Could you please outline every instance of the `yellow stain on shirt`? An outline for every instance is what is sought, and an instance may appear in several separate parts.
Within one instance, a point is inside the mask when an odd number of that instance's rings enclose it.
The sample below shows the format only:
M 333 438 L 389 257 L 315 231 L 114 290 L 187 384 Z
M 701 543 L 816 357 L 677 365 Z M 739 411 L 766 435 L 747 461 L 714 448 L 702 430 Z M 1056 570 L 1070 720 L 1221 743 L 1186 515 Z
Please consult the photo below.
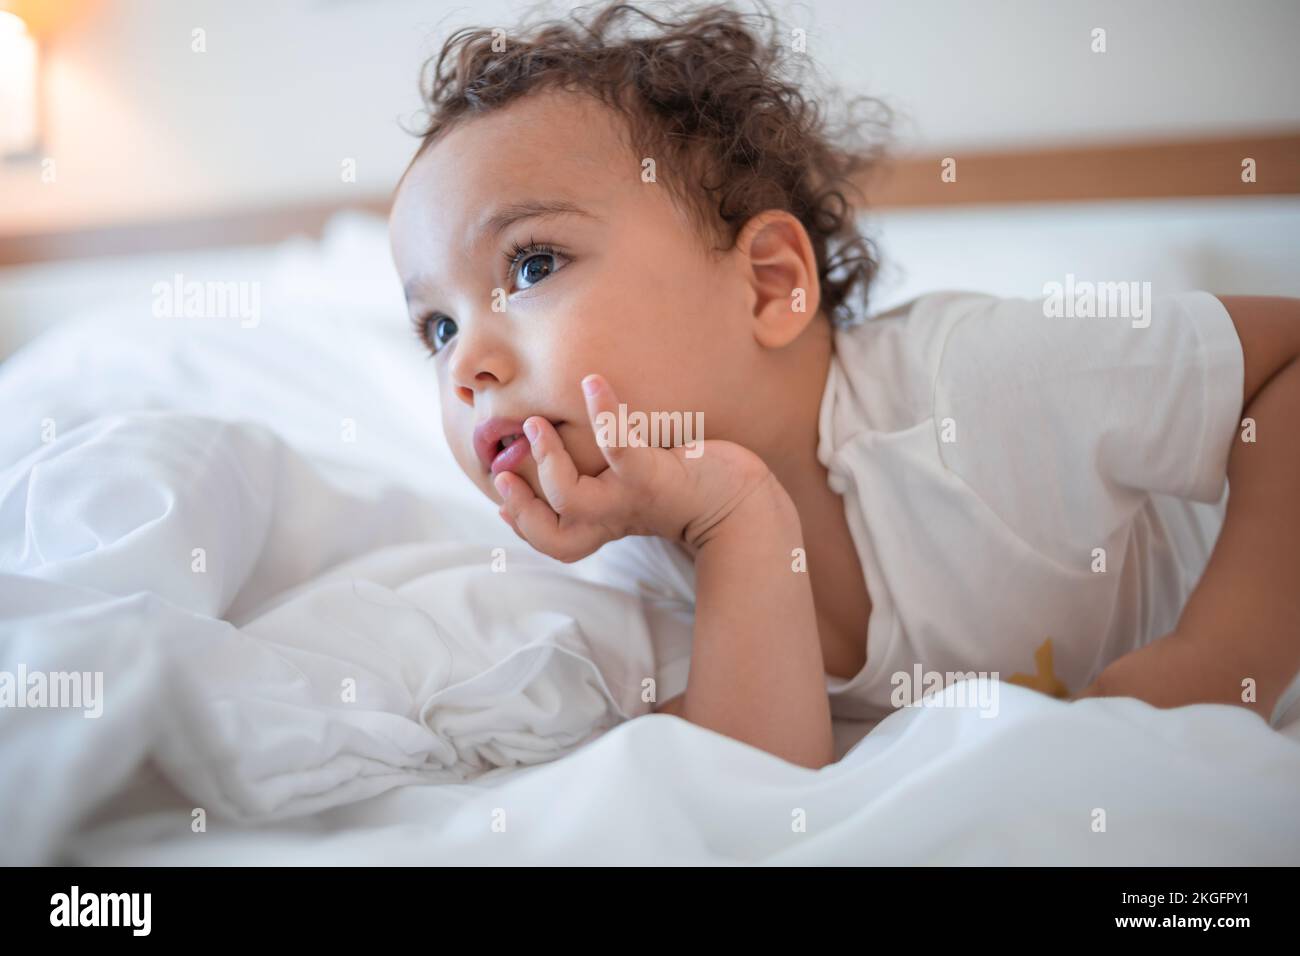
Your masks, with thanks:
M 1006 678 L 1007 682 L 1041 692 L 1057 698 L 1068 698 L 1070 694 L 1068 687 L 1055 676 L 1053 665 L 1053 653 L 1050 637 L 1043 642 L 1034 655 L 1036 674 L 1030 675 L 1017 672 Z

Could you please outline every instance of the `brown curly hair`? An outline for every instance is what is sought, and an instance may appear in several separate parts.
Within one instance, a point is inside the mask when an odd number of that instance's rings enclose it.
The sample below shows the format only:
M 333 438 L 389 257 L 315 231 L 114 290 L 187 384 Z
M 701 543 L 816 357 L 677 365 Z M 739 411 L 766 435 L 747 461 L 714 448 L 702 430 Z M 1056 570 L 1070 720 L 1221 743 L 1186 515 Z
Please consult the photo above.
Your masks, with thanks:
M 662 177 L 676 202 L 700 228 L 701 236 L 722 240 L 721 250 L 731 249 L 742 226 L 755 215 L 772 208 L 788 211 L 804 225 L 816 256 L 823 312 L 838 325 L 866 315 L 867 291 L 879 267 L 873 244 L 856 230 L 860 175 L 877 163 L 883 138 L 861 138 L 859 130 L 888 131 L 890 111 L 877 100 L 859 96 L 848 101 L 849 116 L 834 134 L 816 99 L 802 92 L 795 67 L 807 60 L 761 0 L 757 14 L 745 14 L 722 2 L 654 15 L 625 2 L 575 9 L 567 19 L 545 19 L 510 30 L 468 27 L 457 30 L 422 68 L 420 84 L 427 122 L 413 133 L 423 138 L 411 164 L 456 122 L 494 110 L 542 88 L 587 92 L 624 116 L 637 155 L 663 157 L 657 168 L 686 172 Z M 855 120 L 852 107 L 866 104 L 872 111 L 865 121 Z M 848 303 L 855 290 L 862 300 L 857 310 Z

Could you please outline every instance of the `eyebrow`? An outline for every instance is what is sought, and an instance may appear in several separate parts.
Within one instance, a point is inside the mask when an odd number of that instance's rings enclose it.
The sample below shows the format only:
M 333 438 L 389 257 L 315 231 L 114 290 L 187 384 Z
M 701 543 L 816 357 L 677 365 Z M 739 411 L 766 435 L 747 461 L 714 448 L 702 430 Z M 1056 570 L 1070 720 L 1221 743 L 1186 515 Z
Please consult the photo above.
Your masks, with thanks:
M 536 218 L 544 218 L 562 215 L 578 215 L 600 223 L 601 218 L 569 200 L 547 200 L 531 199 L 506 204 L 485 217 L 475 230 L 472 245 L 476 247 L 486 239 L 496 236 L 512 225 L 520 221 Z M 405 284 L 404 293 L 408 302 L 419 287 L 428 284 L 427 277 L 422 274 L 414 277 Z

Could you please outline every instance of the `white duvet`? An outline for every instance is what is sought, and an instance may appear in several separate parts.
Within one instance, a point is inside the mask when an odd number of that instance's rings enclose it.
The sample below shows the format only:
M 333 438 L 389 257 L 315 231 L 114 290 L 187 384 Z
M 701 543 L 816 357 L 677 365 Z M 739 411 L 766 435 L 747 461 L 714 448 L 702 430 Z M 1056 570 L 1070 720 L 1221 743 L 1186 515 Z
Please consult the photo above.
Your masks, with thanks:
M 670 625 L 638 600 L 528 551 L 459 475 L 439 440 L 432 378 L 383 282 L 361 279 L 332 297 L 314 291 L 339 278 L 330 263 L 285 256 L 257 329 L 219 320 L 154 320 L 146 298 L 59 328 L 0 368 L 0 673 L 102 673 L 101 716 L 70 708 L 0 707 L 0 863 L 504 863 L 1300 863 L 1300 724 L 1284 716 L 1282 733 L 1243 709 L 1208 705 L 1162 712 L 1128 699 L 1069 704 L 1004 684 L 995 719 L 955 705 L 905 708 L 874 727 L 837 725 L 843 759 L 814 773 L 667 715 L 652 715 L 646 692 L 665 666 L 651 633 Z
M 468 542 L 473 532 L 454 510 L 390 485 L 365 493 L 330 482 L 262 426 L 166 412 L 140 412 L 91 420 L 26 456 L 0 475 L 0 672 L 93 674 L 103 689 L 81 707 L 5 709 L 5 787 L 0 796 L 0 818 L 19 824 L 4 842 L 6 853 L 35 858 L 53 820 L 49 800 L 33 801 L 32 777 L 63 778 L 68 813 L 81 813 L 110 792 L 124 761 L 149 755 L 206 816 L 245 821 L 280 819 L 352 802 L 401 784 L 461 782 L 487 770 L 551 761 L 624 719 L 650 712 L 642 687 L 656 672 L 646 620 L 635 596 L 580 579 L 522 548 L 494 550 Z M 72 741 L 71 762 L 57 766 Z

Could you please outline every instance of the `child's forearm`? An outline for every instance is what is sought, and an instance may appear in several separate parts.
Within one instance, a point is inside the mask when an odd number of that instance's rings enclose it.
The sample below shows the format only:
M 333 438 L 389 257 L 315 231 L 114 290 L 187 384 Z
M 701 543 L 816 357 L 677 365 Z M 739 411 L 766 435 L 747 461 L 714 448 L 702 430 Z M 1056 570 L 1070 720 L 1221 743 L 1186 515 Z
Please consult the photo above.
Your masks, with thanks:
M 753 745 L 802 766 L 818 768 L 834 761 L 830 712 L 813 598 L 808 575 L 792 570 L 792 550 L 803 546 L 797 509 L 775 478 L 771 478 L 721 521 L 696 548 L 696 617 L 689 682 L 679 713 L 688 721 Z
M 1267 719 L 1279 697 L 1300 667 L 1300 363 L 1292 361 L 1269 379 L 1245 408 L 1242 416 L 1255 420 L 1255 442 L 1236 441 L 1230 454 L 1228 472 L 1230 493 L 1225 519 L 1213 555 L 1177 626 L 1178 638 L 1200 648 L 1205 667 L 1203 686 L 1187 690 L 1225 702 L 1243 704 L 1243 680 L 1253 679 L 1258 701 L 1252 705 Z
M 1080 697 L 1128 695 L 1165 707 L 1206 702 L 1238 704 L 1269 718 L 1300 663 L 1300 437 L 1300 299 L 1228 296 L 1220 297 L 1240 337 L 1244 361 L 1242 419 L 1252 420 L 1234 440 L 1228 459 L 1229 498 L 1226 513 L 1213 554 L 1172 633 L 1110 663 Z

